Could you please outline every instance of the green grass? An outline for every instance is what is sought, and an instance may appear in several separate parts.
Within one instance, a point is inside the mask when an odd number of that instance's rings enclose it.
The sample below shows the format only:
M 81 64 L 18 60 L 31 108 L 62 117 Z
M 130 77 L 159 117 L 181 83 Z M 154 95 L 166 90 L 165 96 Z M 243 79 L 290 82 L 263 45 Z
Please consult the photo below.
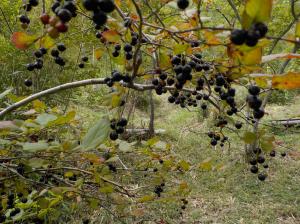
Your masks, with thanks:
M 166 103 L 166 99 L 162 99 L 160 106 L 156 110 L 156 116 L 155 127 L 167 130 L 161 138 L 173 144 L 173 153 L 195 165 L 209 158 L 214 169 L 207 171 L 196 168 L 182 176 L 190 185 L 192 192 L 188 198 L 189 203 L 181 218 L 178 214 L 178 207 L 171 205 L 160 205 L 157 213 L 157 220 L 163 219 L 170 223 L 226 223 L 230 224 L 241 223 L 264 223 L 293 224 L 300 223 L 300 147 L 299 134 L 270 128 L 269 132 L 276 132 L 276 140 L 284 142 L 283 146 L 287 148 L 278 147 L 279 152 L 287 150 L 288 156 L 283 158 L 279 155 L 272 159 L 267 156 L 267 161 L 269 165 L 267 181 L 263 182 L 258 180 L 257 175 L 251 174 L 249 170 L 250 166 L 245 163 L 245 158 L 243 142 L 234 134 L 229 134 L 231 144 L 230 149 L 227 144 L 222 150 L 220 147 L 212 148 L 209 143 L 209 139 L 205 133 L 210 127 L 213 120 L 212 115 L 207 119 L 203 119 L 201 114 L 198 110 L 188 111 Z M 280 106 L 274 105 L 268 106 L 267 111 L 277 115 L 266 116 L 266 120 L 290 117 L 300 111 L 300 101 L 298 96 L 291 105 Z M 101 113 L 96 111 L 79 107 L 78 113 L 83 117 L 88 114 L 89 123 Z M 147 121 L 147 115 L 143 112 L 136 112 L 134 117 L 136 125 Z

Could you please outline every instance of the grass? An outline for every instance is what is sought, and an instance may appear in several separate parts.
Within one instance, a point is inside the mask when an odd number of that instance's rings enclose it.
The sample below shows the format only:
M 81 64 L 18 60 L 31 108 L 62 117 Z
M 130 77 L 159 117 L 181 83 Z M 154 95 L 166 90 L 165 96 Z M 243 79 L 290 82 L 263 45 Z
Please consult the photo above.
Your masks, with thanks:
M 163 219 L 168 223 L 246 223 L 268 223 L 293 224 L 300 223 L 300 147 L 299 134 L 291 132 L 276 130 L 276 141 L 284 142 L 283 146 L 288 148 L 288 156 L 283 158 L 279 155 L 272 159 L 267 156 L 267 161 L 269 165 L 267 181 L 263 182 L 259 181 L 256 175 L 250 173 L 249 166 L 245 162 L 243 142 L 235 135 L 229 134 L 231 146 L 222 148 L 212 148 L 209 143 L 209 139 L 204 132 L 210 128 L 214 119 L 211 115 L 205 121 L 199 111 L 187 111 L 166 103 L 164 98 L 156 111 L 156 128 L 162 128 L 167 131 L 161 138 L 172 143 L 174 152 L 182 158 L 196 165 L 210 158 L 213 169 L 208 171 L 196 169 L 186 174 L 183 178 L 189 183 L 192 191 L 188 199 L 189 203 L 182 217 L 178 216 L 177 208 L 161 206 L 160 210 L 157 214 L 157 220 Z M 267 115 L 265 120 L 287 118 L 300 113 L 300 97 L 296 98 L 291 104 L 282 106 L 274 105 L 269 106 L 266 111 L 276 115 Z M 136 123 L 145 122 L 145 114 L 138 111 L 135 117 Z M 91 119 L 99 114 L 89 109 L 88 114 Z M 85 109 L 79 109 L 79 114 L 86 114 Z M 287 148 L 278 147 L 279 153 Z M 275 132 L 274 129 L 268 129 L 269 132 Z M 143 116 L 139 119 L 139 113 Z M 153 221 L 148 223 L 158 223 Z

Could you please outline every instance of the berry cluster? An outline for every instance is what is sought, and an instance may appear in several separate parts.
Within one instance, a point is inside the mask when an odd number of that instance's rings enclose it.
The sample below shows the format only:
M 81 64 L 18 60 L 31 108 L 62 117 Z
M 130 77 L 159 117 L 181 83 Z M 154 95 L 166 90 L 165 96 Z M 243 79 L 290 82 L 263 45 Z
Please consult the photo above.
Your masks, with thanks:
M 230 38 L 231 42 L 236 45 L 241 45 L 245 43 L 247 46 L 252 47 L 256 46 L 257 42 L 258 44 L 259 39 L 264 38 L 266 34 L 268 31 L 268 27 L 263 23 L 254 23 L 249 30 L 240 29 L 236 29 L 232 31 Z
M 115 7 L 115 5 L 113 1 L 111 0 L 83 0 L 82 3 L 85 9 L 89 11 L 92 11 L 92 19 L 95 24 L 99 26 L 103 26 L 107 21 L 107 13 L 110 13 L 114 11 Z
M 127 119 L 123 118 L 121 118 L 121 119 L 117 121 L 116 119 L 112 119 L 111 122 L 110 126 L 112 130 L 112 132 L 110 134 L 110 139 L 114 141 L 118 139 L 119 135 L 119 134 L 123 134 L 125 131 L 125 127 L 126 127 L 128 122 Z
M 77 16 L 77 8 L 76 3 L 72 0 L 68 0 L 70 1 L 64 1 L 63 5 L 60 1 L 56 1 L 52 4 L 51 8 L 55 15 L 55 16 L 50 17 L 47 13 L 43 13 L 40 17 L 41 22 L 45 25 L 50 25 L 48 29 L 47 28 L 48 35 L 54 39 L 58 38 L 60 34 L 60 33 L 64 33 L 68 31 L 68 24 L 67 24 L 72 18 Z
M 38 0 L 29 0 L 29 2 L 23 5 L 23 9 L 28 12 L 32 10 L 32 8 L 38 6 L 39 2 Z M 19 21 L 21 22 L 21 26 L 23 29 L 27 29 L 27 28 L 30 23 L 30 21 L 29 17 L 25 14 L 19 17 Z
M 265 158 L 263 154 L 261 149 L 259 148 L 255 148 L 253 151 L 254 156 L 249 162 L 251 165 L 250 171 L 255 174 L 257 174 L 259 171 L 259 165 L 263 166 L 266 170 L 268 168 L 268 164 L 265 164 L 266 159 Z M 264 171 L 258 174 L 258 179 L 262 181 L 264 181 L 267 177 L 267 175 Z
M 264 116 L 265 112 L 264 111 L 261 107 L 262 103 L 262 100 L 259 99 L 258 96 L 260 92 L 260 88 L 257 86 L 253 86 L 255 85 L 251 86 L 250 86 L 248 90 L 249 94 L 246 100 L 250 108 L 253 109 L 253 117 L 256 119 L 260 119 Z
M 32 10 L 32 8 L 38 6 L 39 2 L 39 0 L 29 0 L 27 4 L 26 2 L 23 6 L 23 9 L 27 11 L 28 12 Z
M 34 54 L 34 55 L 36 59 L 34 63 L 30 63 L 26 65 L 27 70 L 30 71 L 34 71 L 32 70 L 37 69 L 39 70 L 43 68 L 43 61 L 42 57 L 46 54 L 47 54 L 47 49 L 43 47 L 41 48 L 40 49 L 35 51 Z
M 57 49 L 52 49 L 51 51 L 51 55 L 54 59 L 55 63 L 61 66 L 64 66 L 65 64 L 65 60 L 60 56 L 60 52 L 64 52 L 66 49 L 65 45 L 63 43 L 59 43 L 58 45 L 57 43 Z
M 159 197 L 160 197 L 162 192 L 163 192 L 163 188 L 165 185 L 165 183 L 161 183 L 160 185 L 155 186 L 154 193 Z
M 126 43 L 123 48 L 124 52 L 125 52 L 125 56 L 126 60 L 131 60 L 133 57 L 133 51 L 132 53 L 133 49 L 133 48 L 131 44 Z
M 181 198 L 182 204 L 181 209 L 184 210 L 186 209 L 186 204 L 187 206 L 188 202 L 184 197 L 182 200 Z
M 83 56 L 81 59 L 81 61 L 78 65 L 79 68 L 84 68 L 85 67 L 85 63 L 88 62 L 88 57 L 87 56 Z
M 113 58 L 114 57 L 118 57 L 120 55 L 121 45 L 120 44 L 116 44 L 114 47 L 114 51 L 112 53 Z
M 213 132 L 208 132 L 207 136 L 208 134 L 208 136 L 211 140 L 210 144 L 213 146 L 216 146 L 220 140 L 220 146 L 223 147 L 225 142 L 228 140 L 228 137 L 224 136 L 221 140 L 221 136 L 217 133 Z
M 130 83 L 131 82 L 131 78 L 128 74 L 124 75 L 122 75 L 119 71 L 113 70 L 111 74 L 111 77 L 106 77 L 104 81 L 108 87 L 112 87 L 113 86 L 115 82 L 119 82 L 122 81 L 126 83 Z

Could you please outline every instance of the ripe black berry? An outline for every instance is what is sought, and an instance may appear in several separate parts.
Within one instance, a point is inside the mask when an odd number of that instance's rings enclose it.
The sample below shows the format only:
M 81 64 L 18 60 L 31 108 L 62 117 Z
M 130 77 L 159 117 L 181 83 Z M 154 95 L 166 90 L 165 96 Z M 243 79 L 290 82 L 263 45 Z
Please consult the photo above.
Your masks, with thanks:
M 216 146 L 218 142 L 217 141 L 216 139 L 212 139 L 210 143 L 212 146 Z
M 264 181 L 266 179 L 267 175 L 263 173 L 261 173 L 258 175 L 258 179 L 261 181 Z
M 260 88 L 257 86 L 250 86 L 248 90 L 251 95 L 259 95 L 260 91 Z
M 253 112 L 253 114 L 254 118 L 257 119 L 261 119 L 264 115 L 265 114 L 264 110 L 260 109 L 256 110 Z
M 57 49 L 62 52 L 66 50 L 66 48 L 64 44 L 63 43 L 59 43 L 57 46 Z M 51 53 L 52 53 L 52 52 L 51 51 Z
M 258 167 L 254 165 L 252 167 L 251 165 L 250 171 L 253 173 L 258 173 Z
M 177 0 L 177 4 L 178 8 L 183 10 L 187 8 L 189 5 L 189 1 L 187 0 Z
M 123 118 L 121 118 L 117 124 L 117 126 L 125 127 L 126 126 L 128 122 L 127 119 Z
M 59 55 L 59 51 L 55 49 L 52 49 L 51 52 L 51 56 L 56 57 L 60 56 Z
M 79 63 L 78 66 L 80 68 L 84 68 L 84 63 Z
M 102 11 L 96 11 L 98 12 L 94 12 L 92 18 L 92 19 L 96 25 L 97 25 L 101 26 L 105 24 L 107 20 L 107 15 Z
M 110 139 L 113 140 L 113 141 L 118 139 L 118 135 L 116 131 L 114 131 L 110 133 Z
M 273 149 L 270 153 L 271 158 L 272 157 L 275 157 L 276 155 L 276 151 L 274 150 Z
M 99 0 L 98 3 L 98 5 L 103 12 L 108 13 L 112 12 L 115 8 L 115 5 L 113 1 L 111 0 Z
M 39 0 L 29 0 L 29 4 L 33 6 L 33 7 L 37 6 L 39 2 L 37 1 Z
M 57 15 L 63 23 L 66 23 L 70 21 L 72 17 L 72 14 L 69 10 L 65 9 L 60 9 L 57 14 Z
M 28 87 L 32 86 L 33 82 L 32 84 L 32 80 L 28 79 L 27 78 L 24 82 L 24 85 Z
M 257 158 L 257 162 L 261 164 L 265 162 L 265 158 L 263 156 L 260 156 Z
M 235 126 L 237 129 L 241 129 L 242 127 L 242 123 L 241 122 L 237 122 L 235 125 Z
M 245 30 L 241 30 L 238 29 L 234 30 L 233 30 L 230 37 L 231 42 L 236 45 L 243 45 L 241 44 L 245 43 L 247 36 L 247 32 Z
M 259 33 L 260 37 L 261 38 L 265 37 L 265 36 L 268 31 L 268 27 L 263 23 L 255 23 L 253 29 L 255 30 Z
M 283 157 L 287 156 L 286 155 L 286 152 L 282 152 L 281 155 Z

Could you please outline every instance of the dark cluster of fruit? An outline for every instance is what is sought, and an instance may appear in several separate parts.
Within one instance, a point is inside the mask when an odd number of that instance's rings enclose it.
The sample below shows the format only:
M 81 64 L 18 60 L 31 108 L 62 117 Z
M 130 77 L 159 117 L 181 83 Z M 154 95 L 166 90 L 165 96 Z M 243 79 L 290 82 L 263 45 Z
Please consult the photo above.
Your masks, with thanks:
M 185 10 L 189 5 L 189 0 L 177 0 L 177 5 L 179 9 Z
M 260 93 L 260 88 L 257 86 L 254 85 L 250 86 L 248 90 L 249 94 L 246 100 L 250 108 L 253 109 L 253 117 L 256 119 L 261 119 L 264 115 L 265 113 L 263 109 L 261 108 L 262 104 L 262 100 L 258 97 Z
M 253 156 L 250 160 L 249 162 L 251 166 L 252 167 L 250 169 L 251 173 L 257 174 L 259 171 L 259 166 L 261 166 L 265 169 L 267 169 L 269 167 L 268 164 L 265 163 L 266 160 L 263 154 L 261 149 L 259 148 L 254 148 L 253 151 Z M 262 171 L 262 172 L 258 174 L 258 178 L 259 180 L 264 181 L 267 177 L 267 176 L 266 172 Z
M 38 0 L 29 0 L 27 4 L 26 2 L 23 6 L 24 10 L 27 11 L 27 12 L 32 10 L 32 8 L 38 6 L 39 2 Z M 26 29 L 30 23 L 30 20 L 28 16 L 24 14 L 19 17 L 19 21 L 21 22 L 21 27 L 24 29 Z
M 95 24 L 99 26 L 103 26 L 107 21 L 107 13 L 110 13 L 114 11 L 115 7 L 114 1 L 112 0 L 82 0 L 82 3 L 85 9 L 89 11 L 92 11 L 92 19 Z
M 155 186 L 154 193 L 159 197 L 160 197 L 162 192 L 163 192 L 163 187 L 165 187 L 165 183 L 161 183 L 160 185 Z
M 50 37 L 55 39 L 59 37 L 60 33 L 64 33 L 68 31 L 69 25 L 68 27 L 68 23 L 72 18 L 77 16 L 77 7 L 75 1 L 71 0 L 67 1 L 63 1 L 65 2 L 63 3 L 60 1 L 55 1 L 51 6 L 52 11 L 55 15 L 50 17 L 50 15 L 46 13 L 43 13 L 40 17 L 41 22 L 45 25 L 49 25 L 47 32 Z
M 61 66 L 65 66 L 65 60 L 60 56 L 60 52 L 64 52 L 66 49 L 65 45 L 63 43 L 59 43 L 58 45 L 57 43 L 57 47 L 56 49 L 52 49 L 51 51 L 51 55 L 54 59 L 55 63 Z
M 114 141 L 118 139 L 119 135 L 124 133 L 125 131 L 125 127 L 126 127 L 128 123 L 127 119 L 123 118 L 122 118 L 118 120 L 114 119 L 112 119 L 111 122 L 110 126 L 112 130 L 112 132 L 110 134 L 110 139 Z
M 113 58 L 114 57 L 118 57 L 120 55 L 121 45 L 120 44 L 116 44 L 114 47 L 114 51 L 112 53 Z
M 254 47 L 258 43 L 259 39 L 264 38 L 266 34 L 268 31 L 268 27 L 263 23 L 256 23 L 252 25 L 249 30 L 240 29 L 236 29 L 231 32 L 231 34 L 230 39 L 232 43 L 236 45 L 240 45 L 245 44 L 250 47 Z
M 124 52 L 125 52 L 125 56 L 126 60 L 131 60 L 133 57 L 133 46 L 131 44 L 127 43 L 126 43 L 123 48 Z
M 184 198 L 182 199 L 181 200 L 182 203 L 181 208 L 183 210 L 185 210 L 188 203 L 188 201 Z
M 111 163 L 109 163 L 108 166 L 109 170 L 113 172 L 117 172 L 117 170 L 116 166 Z
M 85 67 L 85 63 L 88 62 L 88 57 L 87 56 L 83 56 L 81 59 L 81 61 L 78 65 L 79 68 L 84 68 Z
M 223 147 L 225 142 L 228 141 L 228 137 L 224 136 L 225 137 L 221 138 L 220 134 L 213 132 L 208 132 L 207 134 L 210 139 L 211 139 L 210 143 L 212 146 L 216 146 L 218 143 L 219 142 L 220 142 L 220 146 Z
M 42 59 L 45 54 L 47 54 L 47 49 L 43 47 L 41 47 L 41 48 L 35 51 L 34 54 L 34 55 L 36 59 L 34 63 L 30 63 L 26 65 L 26 67 L 28 71 L 32 71 L 36 69 L 39 70 L 43 68 L 44 61 L 42 60 L 44 59 Z
M 126 83 L 130 83 L 131 82 L 131 78 L 128 74 L 122 75 L 119 71 L 115 70 L 113 70 L 111 74 L 111 77 L 106 77 L 104 81 L 108 87 L 112 87 L 113 86 L 115 82 L 119 82 L 122 81 Z

